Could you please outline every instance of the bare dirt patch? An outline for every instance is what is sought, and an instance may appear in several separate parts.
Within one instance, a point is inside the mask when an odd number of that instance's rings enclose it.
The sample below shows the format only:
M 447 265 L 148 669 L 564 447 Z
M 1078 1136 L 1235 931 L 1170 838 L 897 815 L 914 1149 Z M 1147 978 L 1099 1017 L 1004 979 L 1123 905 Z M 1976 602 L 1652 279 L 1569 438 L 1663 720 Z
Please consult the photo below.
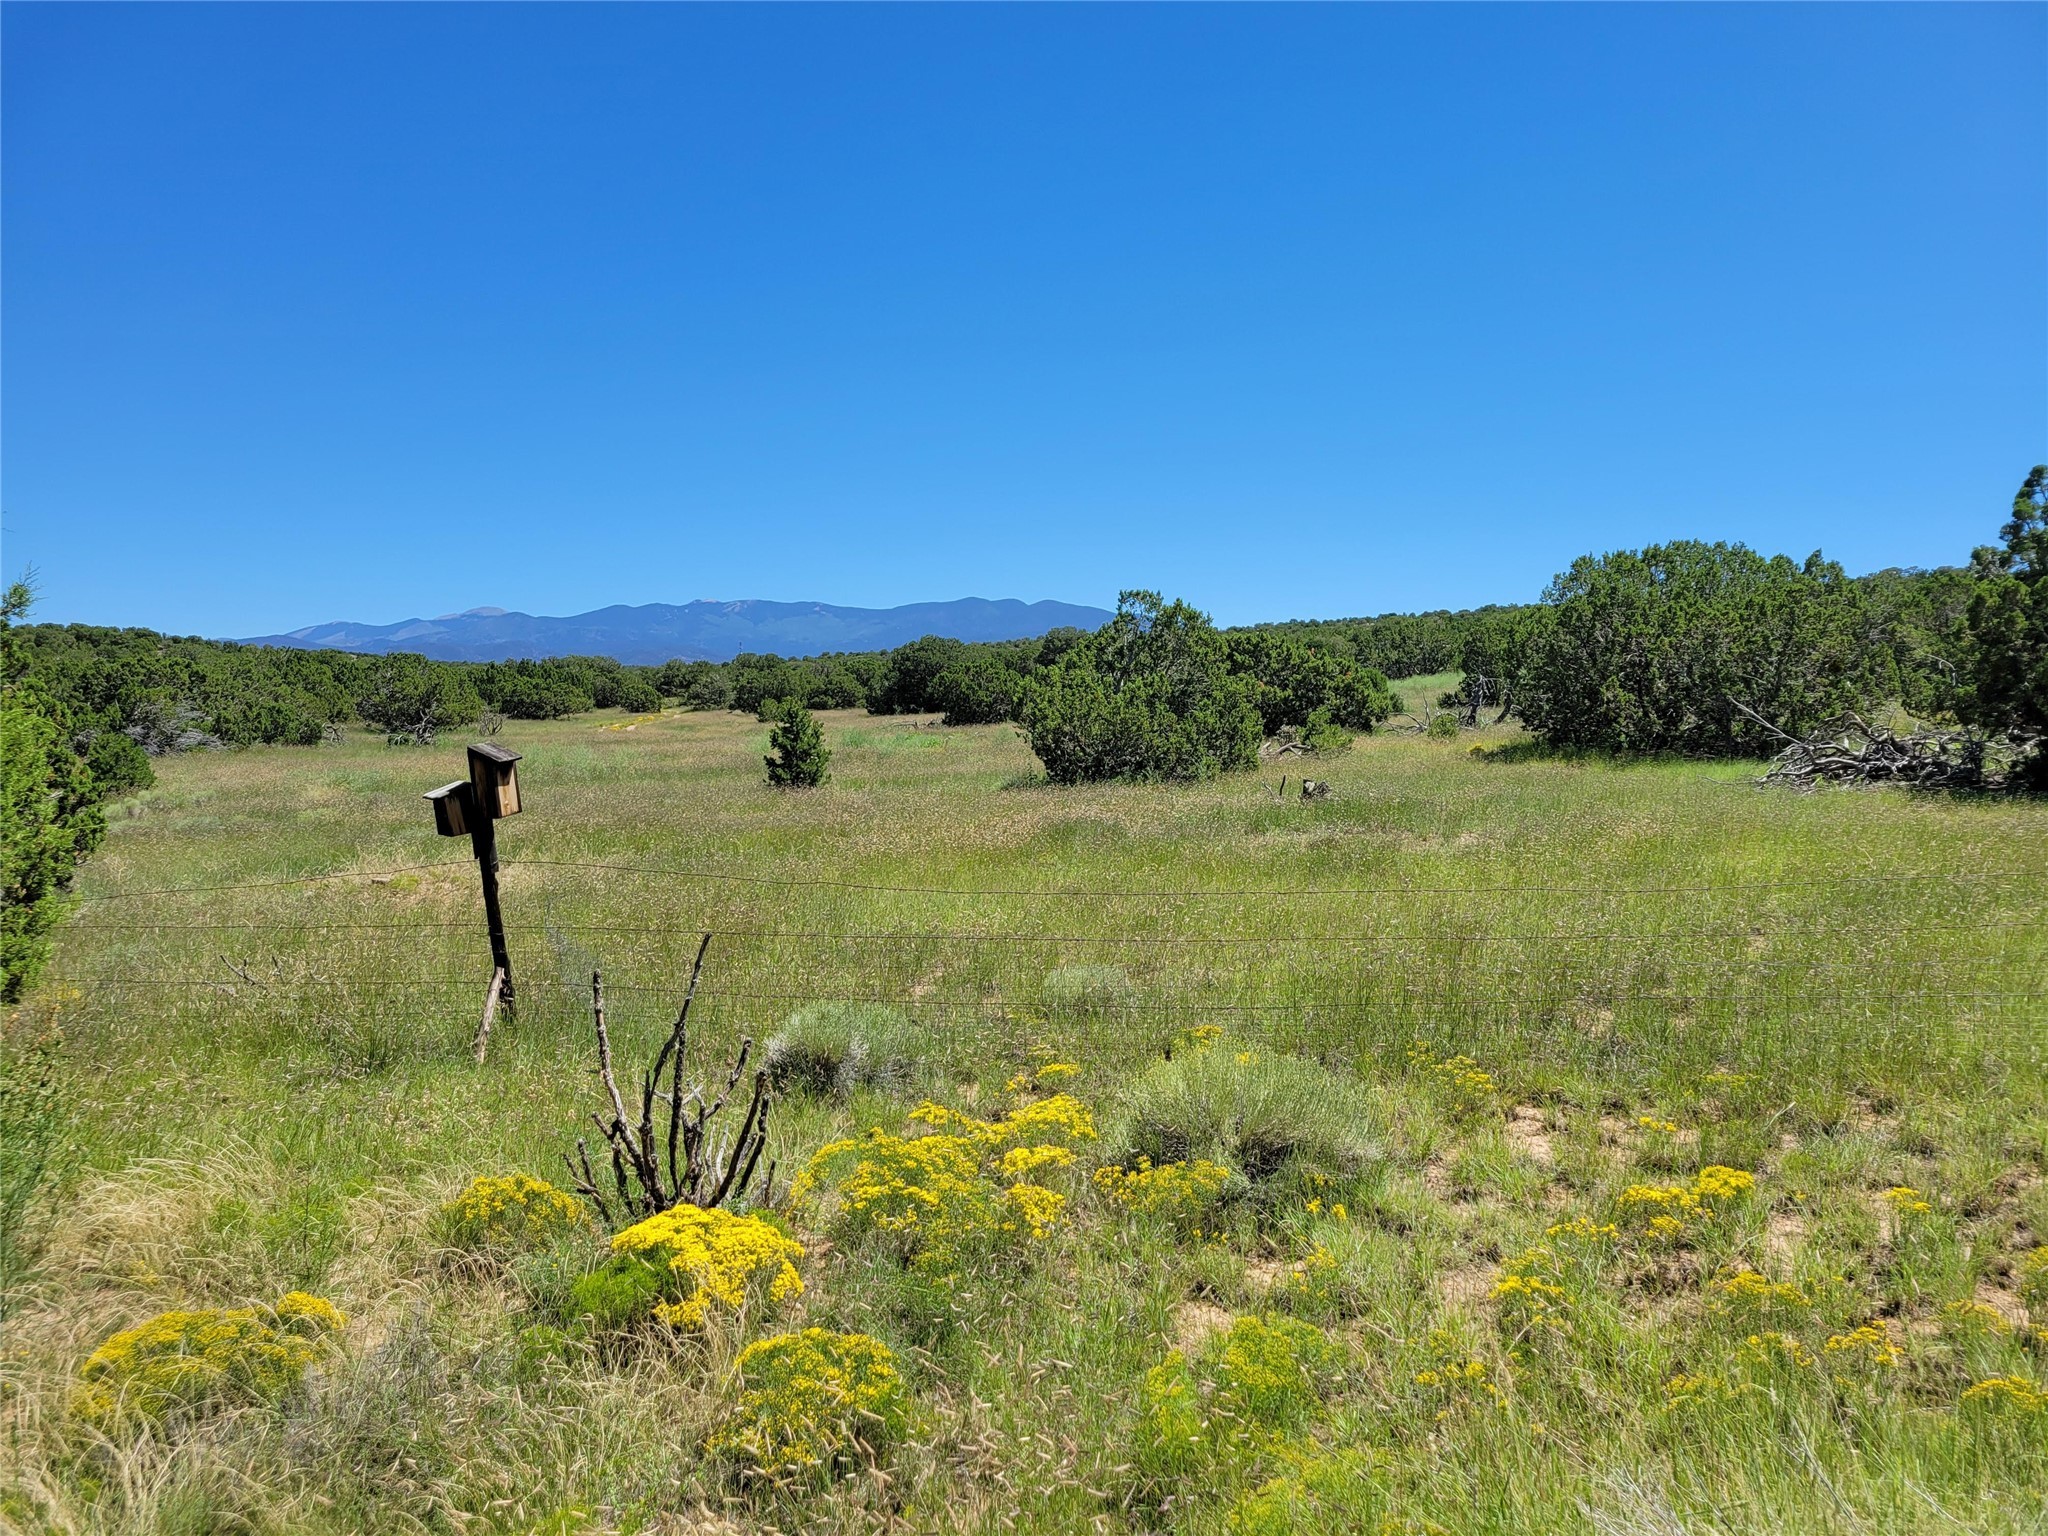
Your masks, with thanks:
M 1794 1213 L 1779 1211 L 1771 1214 L 1767 1222 L 1765 1237 L 1765 1254 L 1770 1265 L 1780 1273 L 1789 1273 L 1799 1245 L 1806 1235 L 1807 1229 L 1803 1218 Z
M 2026 1330 L 2030 1321 L 2026 1304 L 2017 1293 L 1987 1280 L 1979 1280 L 1974 1291 L 1974 1300 L 1997 1311 L 2014 1330 Z
M 1439 1292 L 1445 1306 L 1453 1309 L 1474 1307 L 1488 1296 L 1493 1287 L 1495 1274 L 1493 1266 L 1484 1264 L 1472 1264 L 1448 1270 L 1439 1279 Z
M 1228 1330 L 1236 1320 L 1234 1314 L 1213 1303 L 1192 1300 L 1178 1304 L 1173 1310 L 1173 1332 L 1176 1345 L 1187 1355 L 1198 1350 L 1209 1337 Z
M 1515 1147 L 1534 1162 L 1547 1167 L 1554 1163 L 1554 1148 L 1542 1110 L 1536 1106 L 1518 1105 L 1513 1110 L 1506 1127 L 1507 1138 Z

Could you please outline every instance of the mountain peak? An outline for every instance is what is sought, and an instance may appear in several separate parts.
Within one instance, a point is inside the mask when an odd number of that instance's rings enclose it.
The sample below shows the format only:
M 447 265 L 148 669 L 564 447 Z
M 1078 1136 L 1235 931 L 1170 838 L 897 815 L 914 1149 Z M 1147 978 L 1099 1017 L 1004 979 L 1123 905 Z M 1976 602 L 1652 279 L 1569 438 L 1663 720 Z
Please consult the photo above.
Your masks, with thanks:
M 890 649 L 930 633 L 972 642 L 1034 638 L 1058 627 L 1098 628 L 1113 616 L 1104 609 L 1052 601 L 964 598 L 881 609 L 853 608 L 818 602 L 698 599 L 688 604 L 618 605 L 566 617 L 538 616 L 492 607 L 382 625 L 337 621 L 247 640 L 249 644 L 381 654 L 412 652 L 444 660 L 489 661 L 600 654 L 640 666 L 673 659 L 725 661 L 744 651 L 798 657 L 830 652 Z

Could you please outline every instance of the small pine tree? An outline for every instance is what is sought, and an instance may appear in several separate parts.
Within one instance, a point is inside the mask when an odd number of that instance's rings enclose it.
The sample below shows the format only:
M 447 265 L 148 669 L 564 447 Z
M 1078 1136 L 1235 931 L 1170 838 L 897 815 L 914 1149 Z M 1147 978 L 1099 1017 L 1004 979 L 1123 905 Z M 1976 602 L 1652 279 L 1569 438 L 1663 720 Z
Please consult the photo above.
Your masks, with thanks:
M 806 787 L 819 785 L 826 778 L 830 751 L 824 744 L 821 731 L 809 709 L 799 701 L 787 701 L 770 737 L 771 752 L 765 759 L 769 784 L 781 787 Z

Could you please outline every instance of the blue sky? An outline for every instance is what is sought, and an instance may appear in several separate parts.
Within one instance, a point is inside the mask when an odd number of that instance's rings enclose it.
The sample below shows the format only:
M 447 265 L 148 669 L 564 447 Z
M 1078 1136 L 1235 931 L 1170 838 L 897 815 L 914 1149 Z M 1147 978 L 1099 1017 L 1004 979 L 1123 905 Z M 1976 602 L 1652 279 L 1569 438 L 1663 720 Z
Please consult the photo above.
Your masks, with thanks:
M 40 568 L 44 617 L 236 636 L 342 617 L 378 622 L 487 604 L 562 614 L 610 603 L 766 596 L 874 605 L 975 594 L 1104 603 L 1131 584 L 1192 598 L 1228 623 L 1531 599 L 1573 555 L 1688 535 L 1837 557 L 1853 570 L 1957 561 L 1994 536 L 2016 484 L 2048 444 L 2048 7 L 1041 7 L 5 6 L 1 528 L 7 573 Z

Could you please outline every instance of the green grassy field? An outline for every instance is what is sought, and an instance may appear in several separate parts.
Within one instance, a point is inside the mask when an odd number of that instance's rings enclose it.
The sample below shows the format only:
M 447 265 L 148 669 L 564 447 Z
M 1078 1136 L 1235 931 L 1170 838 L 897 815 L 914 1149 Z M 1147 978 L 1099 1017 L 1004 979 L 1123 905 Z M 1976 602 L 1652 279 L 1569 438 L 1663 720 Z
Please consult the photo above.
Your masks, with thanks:
M 511 727 L 528 811 L 500 827 L 519 1006 L 479 1067 L 468 1054 L 488 967 L 467 843 L 437 840 L 421 792 L 460 773 L 461 747 L 401 751 L 378 742 L 165 759 L 157 788 L 118 809 L 42 985 L 8 1026 L 16 1045 L 57 1029 L 70 1147 L 33 1226 L 41 1259 L 6 1326 L 0 1522 L 56 1531 L 1752 1531 L 2040 1530 L 2048 1481 L 2048 1275 L 2027 1268 L 2047 1234 L 2048 805 L 2015 801 L 1760 792 L 1745 765 L 1612 764 L 1493 753 L 1513 732 L 1376 736 L 1308 770 L 1335 785 L 1328 801 L 1299 800 L 1300 759 L 1202 786 L 1047 787 L 1014 730 L 823 715 L 834 762 L 822 791 L 779 794 L 761 782 L 767 728 L 737 716 L 676 715 L 617 730 L 594 718 Z M 561 1270 L 602 1260 L 601 1240 L 527 1259 L 452 1259 L 435 1216 L 473 1177 L 522 1171 L 565 1183 L 560 1156 L 599 1104 L 591 1069 L 590 971 L 601 968 L 621 1061 L 651 1054 L 708 930 L 691 1063 L 707 1076 L 806 1002 L 860 998 L 898 1008 L 918 1043 L 912 1084 L 776 1106 L 777 1201 L 819 1145 L 904 1120 L 924 1098 L 999 1120 L 1014 1076 L 1057 1061 L 1102 1134 L 1079 1141 L 1050 1234 L 991 1249 L 937 1281 L 815 1208 L 789 1208 L 805 1291 L 686 1337 L 654 1327 L 595 1336 L 560 1312 Z M 1371 1157 L 1335 1170 L 1294 1167 L 1191 1226 L 1129 1212 L 1087 1175 L 1123 1151 L 1134 1081 L 1208 1037 L 1234 1062 L 1300 1056 L 1326 1069 Z M 300 1288 L 333 1300 L 350 1323 L 301 1391 L 160 1428 L 98 1425 L 72 1407 L 81 1364 L 108 1335 L 171 1308 L 248 1306 Z M 703 1451 L 738 1400 L 732 1358 L 746 1340 L 809 1325 L 870 1333 L 892 1349 L 914 1412 L 891 1447 L 768 1484 Z M 1629 1188 L 1685 1190 L 1710 1166 L 1755 1178 L 1659 1234 Z M 1285 1361 L 1245 1361 L 1283 1318 L 1311 1325 Z M 1278 1395 L 1243 1388 L 1254 1365 L 1296 1383 Z

